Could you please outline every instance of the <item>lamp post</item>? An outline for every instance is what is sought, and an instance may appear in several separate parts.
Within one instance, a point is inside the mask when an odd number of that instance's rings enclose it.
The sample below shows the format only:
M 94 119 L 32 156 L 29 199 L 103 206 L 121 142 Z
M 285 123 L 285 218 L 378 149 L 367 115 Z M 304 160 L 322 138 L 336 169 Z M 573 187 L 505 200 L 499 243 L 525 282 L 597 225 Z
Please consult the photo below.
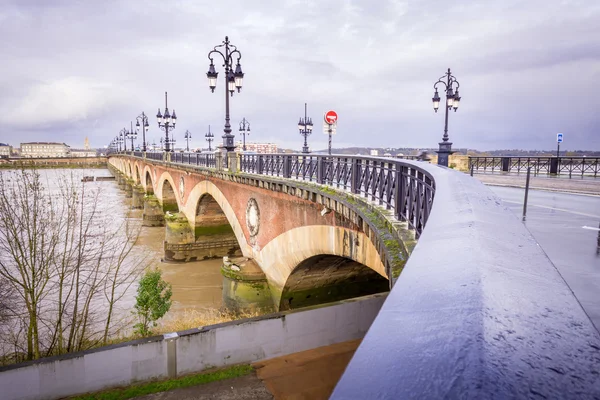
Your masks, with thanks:
M 243 137 L 243 145 L 242 150 L 246 152 L 245 136 L 250 134 L 250 125 L 248 121 L 244 117 L 242 121 L 240 123 L 239 131 L 240 133 Z
M 215 69 L 212 55 L 217 54 L 221 55 L 224 61 L 225 73 L 225 120 L 223 140 L 223 147 L 227 152 L 231 152 L 235 150 L 234 139 L 234 135 L 231 134 L 231 130 L 229 108 L 229 96 L 233 96 L 235 89 L 240 92 L 244 75 L 242 71 L 240 62 L 241 54 L 234 45 L 231 45 L 226 35 L 224 43 L 216 46 L 207 54 L 210 61 L 209 71 L 207 73 L 207 77 L 209 81 L 209 87 L 213 93 L 216 86 L 218 73 Z M 234 55 L 237 59 L 234 73 L 233 66 L 233 62 Z M 223 47 L 223 52 L 217 49 Z
M 147 151 L 147 147 L 145 135 L 149 127 L 148 117 L 146 116 L 144 112 L 142 112 L 142 114 L 137 117 L 136 118 L 136 131 L 140 131 L 140 125 L 142 128 L 143 137 L 142 148 L 142 152 L 146 152 Z M 141 125 L 140 123 L 141 120 Z
M 126 137 L 128 137 L 131 141 L 131 150 L 132 152 L 135 151 L 134 148 L 134 139 L 138 138 L 136 133 L 133 129 L 133 124 L 131 120 L 130 122 L 130 129 L 127 133 L 126 131 Z
M 212 141 L 214 141 L 214 135 L 210 130 L 210 126 L 209 124 L 209 129 L 208 133 L 205 134 L 206 141 L 208 141 L 209 146 L 208 150 L 209 152 L 212 151 L 211 144 Z
M 304 119 L 300 118 L 298 124 L 299 133 L 304 137 L 304 144 L 302 149 L 302 153 L 310 153 L 309 148 L 307 144 L 307 138 L 312 132 L 313 126 L 312 119 L 307 117 L 307 103 L 305 103 L 305 114 Z
M 158 110 L 157 116 L 158 124 L 159 128 L 165 131 L 166 136 L 165 137 L 165 151 L 167 152 L 172 151 L 169 146 L 171 142 L 169 140 L 169 130 L 174 129 L 177 121 L 175 110 L 174 109 L 172 115 L 169 113 L 167 101 L 167 92 L 165 92 L 165 106 L 164 115 L 161 115 L 160 107 Z
M 192 133 L 188 131 L 190 130 L 186 130 L 184 137 L 186 141 L 186 151 L 189 152 L 189 139 L 193 138 L 192 137 L 191 134 Z
M 163 151 L 164 149 L 164 139 L 162 136 L 160 139 L 160 150 Z
M 121 146 L 122 144 L 122 150 L 125 151 L 126 151 L 126 138 L 127 132 L 126 128 L 123 128 L 119 133 L 119 141 Z
M 460 85 L 456 78 L 451 73 L 450 67 L 446 73 L 434 85 L 435 94 L 432 99 L 435 112 L 437 113 L 441 99 L 438 93 L 437 87 L 438 83 L 443 85 L 446 93 L 445 114 L 445 123 L 443 139 L 439 144 L 438 157 L 438 165 L 448 166 L 448 156 L 454 153 L 451 149 L 452 143 L 448 141 L 448 111 L 453 108 L 455 112 L 459 106 L 461 98 L 458 90 Z M 453 86 L 457 89 L 455 91 Z

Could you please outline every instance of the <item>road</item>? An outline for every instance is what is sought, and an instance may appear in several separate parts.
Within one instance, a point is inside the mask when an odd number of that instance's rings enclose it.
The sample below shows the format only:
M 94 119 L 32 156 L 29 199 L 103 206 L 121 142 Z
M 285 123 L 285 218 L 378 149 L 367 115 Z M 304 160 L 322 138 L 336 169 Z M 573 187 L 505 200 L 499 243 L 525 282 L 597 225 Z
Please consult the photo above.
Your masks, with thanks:
M 525 224 L 573 291 L 586 312 L 596 327 L 600 332 L 600 256 L 597 252 L 598 229 L 600 220 L 600 196 L 591 196 L 530 190 L 528 202 L 527 216 Z M 490 187 L 516 215 L 520 220 L 522 215 L 524 194 L 524 189 L 502 187 Z

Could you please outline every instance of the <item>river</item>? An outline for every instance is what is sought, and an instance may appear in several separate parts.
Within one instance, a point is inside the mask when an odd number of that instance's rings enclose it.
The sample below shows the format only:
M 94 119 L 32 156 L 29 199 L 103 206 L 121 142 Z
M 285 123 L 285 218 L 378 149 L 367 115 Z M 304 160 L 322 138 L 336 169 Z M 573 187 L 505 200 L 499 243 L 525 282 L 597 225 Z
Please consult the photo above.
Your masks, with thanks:
M 135 254 L 145 257 L 149 266 L 158 266 L 163 272 L 163 278 L 172 285 L 173 294 L 172 298 L 173 304 L 166 318 L 176 318 L 182 316 L 186 311 L 193 310 L 218 309 L 222 306 L 222 277 L 220 270 L 222 259 L 214 259 L 177 264 L 162 262 L 165 233 L 165 227 L 142 227 L 137 241 L 134 247 Z M 138 210 L 131 209 L 131 198 L 126 198 L 124 191 L 120 189 L 115 181 L 88 182 L 86 185 L 98 185 L 103 193 L 102 202 L 110 202 L 112 206 L 117 206 L 121 212 L 115 212 L 114 215 L 120 218 L 128 217 L 141 221 L 143 210 Z M 87 176 L 112 176 L 108 170 L 102 169 L 84 170 Z M 125 297 L 122 307 L 132 309 L 134 303 L 135 292 Z

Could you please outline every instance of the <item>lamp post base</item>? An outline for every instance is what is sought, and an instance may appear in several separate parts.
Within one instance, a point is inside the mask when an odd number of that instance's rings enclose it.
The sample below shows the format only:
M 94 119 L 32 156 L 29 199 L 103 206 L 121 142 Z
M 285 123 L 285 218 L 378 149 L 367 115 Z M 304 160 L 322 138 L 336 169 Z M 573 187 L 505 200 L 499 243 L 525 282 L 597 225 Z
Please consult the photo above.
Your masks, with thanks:
M 309 147 L 307 146 L 306 146 L 302 148 L 302 153 L 306 154 L 310 153 Z
M 443 166 L 448 167 L 449 156 L 455 152 L 451 150 L 452 143 L 448 142 L 440 142 L 439 145 L 439 150 L 435 152 L 438 154 L 438 160 L 437 164 Z
M 227 152 L 231 152 L 235 151 L 236 145 L 235 147 L 234 140 L 234 135 L 230 134 L 225 134 L 222 136 L 223 140 L 223 144 L 222 148 L 224 148 Z

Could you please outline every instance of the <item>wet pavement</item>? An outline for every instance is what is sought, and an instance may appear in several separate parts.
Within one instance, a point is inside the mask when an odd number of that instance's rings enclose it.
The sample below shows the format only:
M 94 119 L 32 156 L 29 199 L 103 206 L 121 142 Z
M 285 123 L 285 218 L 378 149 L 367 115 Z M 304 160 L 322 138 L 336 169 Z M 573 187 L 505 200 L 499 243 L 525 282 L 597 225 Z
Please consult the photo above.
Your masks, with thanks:
M 596 327 L 600 332 L 600 256 L 597 252 L 598 230 L 600 219 L 600 197 L 534 190 L 530 190 L 525 224 L 570 287 Z M 522 216 L 524 193 L 523 189 L 504 187 L 489 187 L 493 192 L 497 194 L 520 220 Z
M 578 177 L 568 178 L 568 176 L 549 176 L 545 174 L 535 176 L 532 174 L 530 178 L 530 188 L 535 189 L 540 189 L 559 192 L 584 193 L 600 195 L 600 178 L 595 179 L 592 177 Z M 486 174 L 476 173 L 474 177 L 487 185 L 524 188 L 526 181 L 526 173 L 514 174 Z

